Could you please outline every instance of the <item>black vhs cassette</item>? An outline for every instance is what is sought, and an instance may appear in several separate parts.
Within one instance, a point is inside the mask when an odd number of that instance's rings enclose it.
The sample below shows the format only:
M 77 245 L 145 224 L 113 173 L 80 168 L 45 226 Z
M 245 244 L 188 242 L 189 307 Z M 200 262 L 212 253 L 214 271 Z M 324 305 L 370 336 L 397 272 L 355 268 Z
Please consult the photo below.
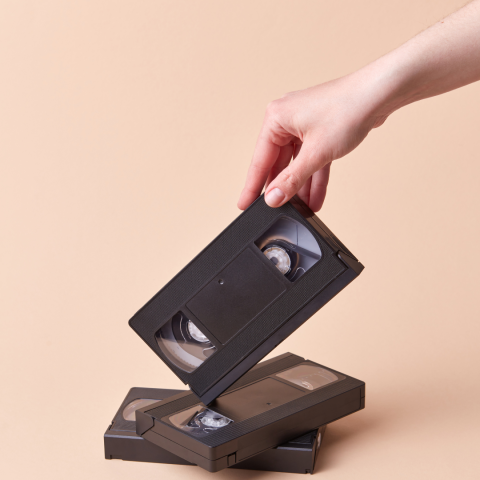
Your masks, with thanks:
M 105 459 L 116 459 L 134 461 L 189 465 L 189 462 L 145 440 L 140 436 L 136 434 L 135 421 L 135 411 L 139 408 L 156 403 L 162 400 L 184 392 L 183 390 L 156 389 L 150 388 L 132 388 L 128 393 L 107 430 L 104 435 Z
M 136 434 L 135 423 L 135 410 L 183 392 L 182 390 L 157 389 L 149 388 L 131 388 L 104 435 L 105 458 L 133 461 L 161 463 L 165 464 L 194 465 L 174 454 L 144 439 Z M 279 446 L 265 451 L 240 463 L 235 464 L 232 468 L 274 471 L 288 473 L 313 473 L 320 445 L 323 439 L 326 426 L 323 426 Z
M 267 206 L 262 195 L 141 309 L 130 319 L 130 325 L 153 350 L 172 370 L 205 404 L 209 404 L 317 311 L 357 276 L 364 269 L 354 256 L 308 208 L 296 198 L 279 208 L 274 209 Z
M 136 432 L 145 439 L 174 454 L 211 472 L 215 472 L 234 465 L 313 429 L 329 423 L 363 408 L 365 403 L 365 386 L 363 382 L 292 354 L 288 353 L 262 363 L 247 373 L 208 407 L 201 403 L 195 395 L 189 392 L 179 394 L 155 404 L 136 410 Z

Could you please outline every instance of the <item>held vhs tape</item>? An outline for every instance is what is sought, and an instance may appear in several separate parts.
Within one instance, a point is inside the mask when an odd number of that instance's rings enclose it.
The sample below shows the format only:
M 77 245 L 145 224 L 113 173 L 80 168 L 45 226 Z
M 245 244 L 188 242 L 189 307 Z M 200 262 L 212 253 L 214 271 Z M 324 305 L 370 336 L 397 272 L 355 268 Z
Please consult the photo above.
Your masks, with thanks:
M 152 404 L 184 392 L 179 390 L 144 388 L 131 388 L 104 435 L 105 458 L 133 461 L 185 465 L 194 465 L 174 454 L 144 439 L 136 434 L 135 423 L 135 410 Z M 313 473 L 319 448 L 323 439 L 326 426 L 323 426 L 279 446 L 265 451 L 240 463 L 234 464 L 232 468 L 275 471 L 289 473 Z
M 353 255 L 301 201 L 295 198 L 280 208 L 269 208 L 261 196 L 141 309 L 130 320 L 130 325 L 153 350 L 200 399 L 207 406 L 361 273 L 363 267 Z
M 262 363 L 245 375 L 208 407 L 198 401 L 197 397 L 189 392 L 181 393 L 157 403 L 136 410 L 136 432 L 150 442 L 211 472 L 215 472 L 234 465 L 314 429 L 364 408 L 365 400 L 365 386 L 363 382 L 292 354 L 288 353 Z

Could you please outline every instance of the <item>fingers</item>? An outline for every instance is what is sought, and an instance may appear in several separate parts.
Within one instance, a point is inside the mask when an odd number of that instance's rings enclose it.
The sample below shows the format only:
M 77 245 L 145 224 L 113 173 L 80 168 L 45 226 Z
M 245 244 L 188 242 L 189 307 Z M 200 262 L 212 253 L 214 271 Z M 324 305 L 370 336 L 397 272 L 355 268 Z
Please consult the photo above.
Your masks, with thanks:
M 268 187 L 266 191 L 265 198 L 267 204 L 272 207 L 278 207 L 284 204 L 298 192 L 315 172 L 317 170 L 324 166 L 323 160 L 319 154 L 317 145 L 313 142 L 309 143 L 305 142 L 302 146 L 296 159 L 277 176 Z M 301 193 L 305 194 L 306 190 Z
M 282 171 L 288 166 L 292 159 L 293 154 L 295 145 L 289 144 L 280 148 L 280 152 L 276 161 L 269 173 L 265 187 L 268 188 L 268 186 L 278 175 Z
M 306 204 L 308 205 L 310 200 L 310 193 L 311 181 L 312 177 L 310 177 L 297 193 L 296 195 Z
M 331 161 L 322 168 L 313 174 L 310 187 L 309 198 L 307 205 L 315 212 L 319 211 L 322 207 L 326 196 L 327 188 L 329 180 L 330 173 Z
M 237 205 L 241 209 L 246 209 L 261 193 L 263 188 L 267 182 L 271 182 L 278 174 L 282 170 L 286 167 L 292 158 L 293 150 L 292 144 L 298 139 L 289 127 L 285 127 L 284 122 L 284 109 L 282 101 L 277 100 L 268 105 L 261 133 L 257 142 L 245 185 Z
M 297 193 L 298 197 L 315 212 L 319 211 L 322 207 L 325 200 L 330 171 L 331 163 L 329 163 L 311 176 Z
M 275 163 L 280 153 L 280 147 L 272 142 L 263 134 L 258 139 L 253 158 L 247 174 L 246 184 L 241 194 L 237 206 L 242 210 L 246 209 L 260 194 L 264 186 L 270 171 L 272 167 Z

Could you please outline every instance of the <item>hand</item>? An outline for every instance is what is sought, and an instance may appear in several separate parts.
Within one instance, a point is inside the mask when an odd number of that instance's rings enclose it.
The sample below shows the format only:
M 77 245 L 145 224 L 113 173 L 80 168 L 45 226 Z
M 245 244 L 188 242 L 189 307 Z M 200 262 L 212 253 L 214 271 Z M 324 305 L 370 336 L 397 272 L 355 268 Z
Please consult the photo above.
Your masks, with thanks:
M 386 116 L 375 112 L 377 92 L 366 81 L 362 82 L 363 71 L 352 75 L 310 88 L 285 95 L 268 106 L 260 135 L 258 139 L 244 189 L 238 203 L 239 209 L 245 209 L 258 197 L 265 185 L 266 189 L 265 200 L 272 207 L 281 206 L 296 194 L 314 211 L 320 210 L 324 201 L 329 178 L 331 162 L 346 155 L 361 143 L 371 129 L 380 125 L 385 121 Z
M 463 8 L 418 35 L 400 47 L 351 75 L 304 90 L 288 94 L 268 106 L 263 125 L 256 146 L 245 184 L 238 203 L 239 209 L 246 209 L 260 194 L 265 186 L 265 201 L 272 207 L 282 206 L 296 193 L 314 211 L 319 211 L 324 201 L 329 178 L 331 162 L 349 153 L 363 141 L 371 129 L 380 126 L 392 112 L 407 104 L 443 93 L 480 80 L 480 0 L 474 0 Z

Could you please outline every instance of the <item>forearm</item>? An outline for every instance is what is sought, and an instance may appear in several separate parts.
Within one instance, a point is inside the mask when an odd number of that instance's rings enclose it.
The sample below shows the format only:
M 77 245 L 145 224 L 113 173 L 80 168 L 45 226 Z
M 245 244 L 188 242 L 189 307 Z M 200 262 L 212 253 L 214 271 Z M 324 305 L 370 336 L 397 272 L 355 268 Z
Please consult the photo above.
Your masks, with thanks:
M 400 107 L 419 100 L 441 94 L 480 80 L 480 0 L 476 0 L 424 31 L 395 50 L 353 74 L 359 80 L 371 84 L 374 107 L 378 116 L 385 118 Z
M 326 194 L 331 162 L 348 154 L 364 140 L 372 128 L 380 126 L 391 113 L 407 104 L 461 87 L 480 79 L 480 0 L 475 0 L 460 10 L 434 25 L 395 50 L 350 75 L 313 87 L 286 95 L 269 105 L 257 143 L 245 186 L 238 204 L 244 210 L 258 195 L 266 184 L 265 197 L 268 206 L 278 207 L 297 194 L 315 211 L 321 208 Z M 291 162 L 292 154 L 297 154 L 295 161 Z

